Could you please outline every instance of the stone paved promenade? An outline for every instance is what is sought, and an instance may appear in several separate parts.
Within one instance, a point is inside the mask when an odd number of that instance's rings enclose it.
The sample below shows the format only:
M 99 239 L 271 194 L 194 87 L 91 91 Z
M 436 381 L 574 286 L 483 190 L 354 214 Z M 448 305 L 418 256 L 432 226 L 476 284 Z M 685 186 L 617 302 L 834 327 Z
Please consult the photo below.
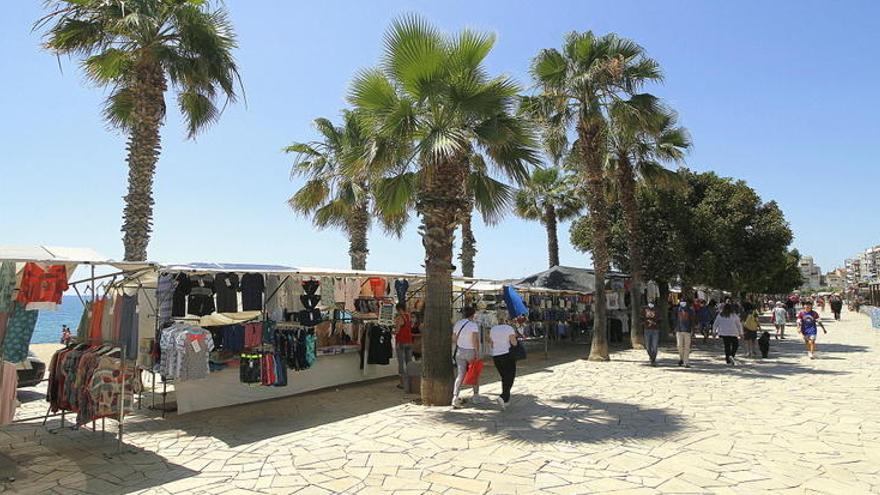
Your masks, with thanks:
M 851 495 L 880 492 L 880 331 L 870 329 L 866 317 L 845 312 L 843 322 L 827 324 L 829 335 L 820 335 L 819 360 L 807 360 L 797 339 L 773 343 L 771 360 L 747 360 L 737 368 L 725 367 L 719 344 L 698 344 L 692 370 L 678 368 L 669 348 L 664 351 L 660 368 L 647 367 L 642 351 L 615 352 L 612 363 L 590 363 L 573 357 L 586 351 L 584 347 L 570 348 L 547 362 L 534 354 L 515 386 L 516 397 L 506 412 L 484 403 L 464 410 L 426 409 L 406 402 L 389 381 L 270 402 L 163 419 L 146 416 L 132 417 L 126 438 L 132 452 L 106 458 L 116 443 L 88 430 L 48 434 L 38 423 L 11 426 L 0 431 L 0 467 L 14 459 L 16 481 L 0 485 L 0 493 L 304 494 L 313 493 L 496 493 L 500 494 L 673 493 L 827 493 Z M 22 410 L 42 413 L 45 404 L 36 399 Z M 483 392 L 498 392 L 496 383 Z

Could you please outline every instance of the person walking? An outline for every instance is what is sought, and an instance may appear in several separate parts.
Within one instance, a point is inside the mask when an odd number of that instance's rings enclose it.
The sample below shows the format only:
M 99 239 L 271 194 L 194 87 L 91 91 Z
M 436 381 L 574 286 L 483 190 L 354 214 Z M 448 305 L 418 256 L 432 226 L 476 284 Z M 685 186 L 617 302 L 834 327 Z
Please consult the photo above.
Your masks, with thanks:
M 696 311 L 697 320 L 701 334 L 703 335 L 704 343 L 707 343 L 710 334 L 712 318 L 712 311 L 704 299 L 702 300 L 700 305 Z
M 413 334 L 412 330 L 413 322 L 411 313 L 407 309 L 405 303 L 399 302 L 396 306 L 397 314 L 394 321 L 395 351 L 398 363 L 398 372 L 401 380 L 398 388 L 406 388 L 405 383 L 407 379 L 407 364 L 413 359 Z
M 731 305 L 725 304 L 716 318 L 713 324 L 713 329 L 714 333 L 722 338 L 724 346 L 725 359 L 728 365 L 735 366 L 736 364 L 735 356 L 739 346 L 739 339 L 743 334 L 742 323 L 739 316 L 733 313 Z
M 660 332 L 659 323 L 659 318 L 654 303 L 650 302 L 644 310 L 644 329 L 645 345 L 651 366 L 656 366 L 656 361 L 658 352 Z
M 827 334 L 827 331 L 824 326 L 819 320 L 819 314 L 813 311 L 812 303 L 808 301 L 804 303 L 804 308 L 797 316 L 797 323 L 799 331 L 803 336 L 807 352 L 807 356 L 811 359 L 815 359 L 816 341 L 818 330 L 817 325 L 822 327 L 824 333 Z
M 772 313 L 772 317 L 776 331 L 775 339 L 785 339 L 784 332 L 788 313 L 783 303 L 781 302 L 777 302 Z
M 747 352 L 746 357 L 758 357 L 759 353 L 757 344 L 758 334 L 761 329 L 757 311 L 754 308 L 748 313 L 746 315 L 743 323 L 744 331 L 744 340 Z
M 474 307 L 466 307 L 463 313 L 464 317 L 453 325 L 452 341 L 455 346 L 453 357 L 456 365 L 457 373 L 454 383 L 452 406 L 457 409 L 462 407 L 463 402 L 460 397 L 461 387 L 469 365 L 480 359 L 480 332 L 479 325 L 474 321 L 475 311 Z M 479 397 L 479 383 L 473 385 L 473 398 Z
M 842 299 L 838 295 L 834 295 L 831 299 L 829 304 L 835 320 L 839 322 L 841 311 L 842 311 L 843 303 Z
M 694 311 L 689 307 L 687 302 L 683 300 L 680 303 L 676 311 L 676 322 L 675 326 L 677 346 L 680 358 L 678 365 L 686 368 L 690 368 L 689 359 L 692 332 L 695 324 L 695 318 Z
M 502 388 L 502 392 L 497 400 L 502 409 L 505 409 L 510 401 L 511 395 L 511 391 L 516 374 L 516 360 L 511 352 L 511 348 L 517 345 L 517 331 L 503 319 L 500 324 L 496 325 L 491 328 L 489 337 L 492 345 L 492 355 L 494 364 L 501 378 Z

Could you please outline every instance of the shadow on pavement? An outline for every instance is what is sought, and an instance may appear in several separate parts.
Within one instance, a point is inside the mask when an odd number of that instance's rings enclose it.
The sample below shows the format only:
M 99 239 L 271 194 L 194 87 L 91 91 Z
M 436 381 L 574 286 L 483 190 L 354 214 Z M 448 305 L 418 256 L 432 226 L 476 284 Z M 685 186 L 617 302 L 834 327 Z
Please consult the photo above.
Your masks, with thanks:
M 368 382 L 315 391 L 288 397 L 191 413 L 183 415 L 170 414 L 163 420 L 157 414 L 132 416 L 126 423 L 126 431 L 160 434 L 169 430 L 182 430 L 190 435 L 216 438 L 230 447 L 234 447 L 312 428 L 323 426 L 413 402 L 418 399 L 418 395 L 405 395 L 397 387 L 397 376 Z M 553 373 L 552 366 L 581 359 L 586 356 L 586 347 L 567 344 L 551 345 L 549 360 L 543 358 L 543 350 L 529 348 L 529 358 L 519 363 L 518 377 L 535 373 Z M 491 360 L 487 360 L 480 385 L 487 385 L 500 380 Z
M 505 436 L 512 440 L 536 443 L 547 443 L 563 441 L 581 443 L 601 442 L 611 440 L 633 440 L 664 437 L 682 429 L 683 421 L 679 416 L 660 409 L 646 408 L 631 404 L 608 402 L 581 396 L 564 396 L 553 399 L 539 400 L 535 395 L 515 395 L 505 411 L 499 411 L 497 407 L 475 408 L 429 412 L 438 422 L 456 424 L 488 434 Z
M 0 472 L 4 478 L 0 484 L 0 491 L 36 493 L 79 493 L 121 495 L 146 489 L 196 475 L 196 471 L 169 462 L 163 457 L 153 452 L 123 444 L 121 450 L 117 451 L 117 443 L 113 434 L 104 435 L 84 428 L 76 431 L 64 430 L 52 435 L 42 428 L 34 432 L 33 425 L 20 424 L 4 427 L 0 434 Z M 15 481 L 8 481 L 11 476 Z

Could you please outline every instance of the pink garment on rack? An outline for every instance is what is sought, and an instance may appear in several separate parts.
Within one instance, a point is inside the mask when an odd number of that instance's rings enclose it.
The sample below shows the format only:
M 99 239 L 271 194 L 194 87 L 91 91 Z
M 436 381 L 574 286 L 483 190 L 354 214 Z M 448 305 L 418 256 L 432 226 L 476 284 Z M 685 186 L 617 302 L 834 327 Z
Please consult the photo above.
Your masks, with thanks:
M 244 346 L 247 348 L 259 347 L 262 343 L 263 323 L 249 323 L 244 325 Z
M 13 422 L 16 406 L 16 394 L 18 382 L 17 377 L 17 373 L 15 365 L 7 362 L 3 362 L 3 374 L 2 383 L 0 383 L 0 425 L 5 425 Z

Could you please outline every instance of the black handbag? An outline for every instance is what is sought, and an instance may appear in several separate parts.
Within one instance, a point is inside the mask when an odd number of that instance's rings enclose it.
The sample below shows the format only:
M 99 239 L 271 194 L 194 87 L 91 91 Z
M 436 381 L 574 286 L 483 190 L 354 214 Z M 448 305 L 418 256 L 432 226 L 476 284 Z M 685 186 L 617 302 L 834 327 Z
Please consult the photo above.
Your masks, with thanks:
M 517 329 L 515 330 L 517 343 L 515 346 L 511 346 L 509 352 L 513 360 L 517 361 L 521 360 L 526 359 L 527 355 L 522 336 Z

